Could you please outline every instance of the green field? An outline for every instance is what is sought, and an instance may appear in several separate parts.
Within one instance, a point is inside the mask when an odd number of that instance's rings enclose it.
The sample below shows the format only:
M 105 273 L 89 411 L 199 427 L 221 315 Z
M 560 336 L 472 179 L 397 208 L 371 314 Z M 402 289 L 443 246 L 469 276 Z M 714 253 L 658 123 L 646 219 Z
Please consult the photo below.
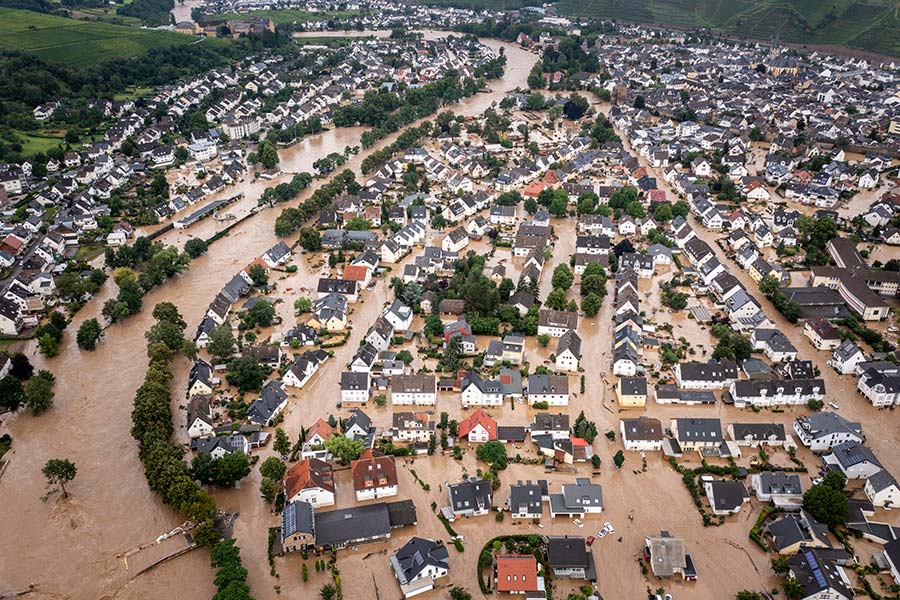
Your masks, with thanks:
M 602 17 L 683 27 L 706 27 L 736 36 L 767 40 L 778 34 L 784 41 L 796 43 L 839 45 L 892 55 L 900 55 L 900 4 L 894 0 L 606 0 L 560 0 L 556 5 L 561 14 Z
M 247 13 L 229 13 L 216 15 L 216 18 L 239 20 L 248 16 L 260 16 L 270 18 L 276 25 L 281 24 L 313 20 L 324 20 L 336 18 L 348 18 L 359 14 L 359 11 L 345 11 L 313 12 L 298 10 L 262 10 L 260 11 L 251 11 Z
M 0 50 L 15 50 L 28 52 L 48 61 L 62 63 L 73 66 L 91 65 L 113 58 L 130 58 L 141 54 L 152 48 L 186 44 L 196 40 L 192 37 L 171 32 L 146 30 L 133 27 L 83 21 L 34 12 L 0 8 Z

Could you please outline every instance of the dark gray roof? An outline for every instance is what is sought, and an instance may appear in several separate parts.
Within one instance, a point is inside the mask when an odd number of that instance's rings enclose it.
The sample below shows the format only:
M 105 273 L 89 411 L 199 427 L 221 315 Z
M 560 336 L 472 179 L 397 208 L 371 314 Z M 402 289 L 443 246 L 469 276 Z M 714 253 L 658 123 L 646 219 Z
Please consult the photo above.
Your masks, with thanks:
M 529 514 L 540 514 L 542 511 L 542 496 L 545 492 L 539 483 L 532 483 L 530 480 L 524 483 L 520 481 L 518 483 L 510 485 L 510 492 L 509 505 L 510 509 L 513 513 L 526 512 Z
M 784 494 L 799 495 L 803 493 L 800 477 L 797 475 L 787 474 L 780 471 L 777 472 L 765 471 L 759 475 L 760 486 L 763 492 L 769 494 Z
M 384 502 L 342 509 L 320 512 L 315 514 L 315 537 L 317 546 L 335 546 L 378 537 L 385 537 L 390 534 L 391 526 L 387 506 Z
M 248 410 L 248 418 L 252 423 L 265 424 L 272 418 L 275 412 L 287 398 L 283 383 L 279 381 L 270 381 L 264 387 L 260 397 L 252 403 Z
M 449 570 L 449 554 L 443 543 L 417 537 L 413 537 L 390 558 L 395 572 L 402 585 L 408 583 L 417 577 L 426 567 L 434 566 Z
M 449 494 L 451 502 L 451 507 L 454 512 L 461 512 L 469 510 L 476 510 L 480 505 L 490 509 L 492 498 L 492 490 L 490 482 L 477 478 L 471 478 L 458 483 L 449 485 Z
M 315 535 L 315 520 L 313 508 L 308 502 L 298 501 L 294 501 L 285 506 L 281 516 L 281 530 L 282 540 L 286 540 L 289 537 L 297 533 L 301 533 Z
M 715 480 L 708 483 L 712 491 L 712 497 L 710 499 L 714 509 L 719 510 L 734 510 L 741 506 L 746 499 L 749 499 L 749 495 L 743 483 L 739 481 L 729 480 Z
M 839 572 L 840 568 L 834 560 L 816 549 L 806 548 L 790 559 L 790 570 L 803 589 L 803 597 L 809 597 L 830 589 L 840 593 L 843 597 L 852 598 L 854 593 L 845 583 Z
M 832 448 L 832 454 L 837 461 L 845 468 L 865 463 L 870 463 L 878 466 L 882 466 L 871 449 L 855 441 L 848 441 L 837 445 Z
M 680 418 L 675 420 L 678 432 L 679 441 L 722 441 L 723 439 L 721 424 L 720 420 L 716 418 Z
M 553 568 L 584 568 L 589 571 L 593 568 L 593 555 L 586 547 L 584 538 L 564 536 L 566 537 L 550 537 L 548 541 L 548 545 L 547 549 L 549 565 Z

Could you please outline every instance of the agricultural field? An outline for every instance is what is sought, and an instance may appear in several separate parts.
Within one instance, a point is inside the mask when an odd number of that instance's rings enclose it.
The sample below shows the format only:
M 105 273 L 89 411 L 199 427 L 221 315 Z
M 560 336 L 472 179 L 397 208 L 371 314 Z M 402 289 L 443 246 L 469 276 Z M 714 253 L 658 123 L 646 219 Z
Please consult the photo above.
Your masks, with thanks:
M 733 35 L 766 40 L 778 35 L 787 42 L 846 46 L 885 54 L 900 55 L 900 5 L 890 0 L 836 0 L 825 2 L 817 0 L 561 0 L 556 6 L 561 14 L 604 17 L 682 27 L 705 27 Z
M 114 58 L 130 58 L 141 54 L 152 48 L 191 43 L 193 38 L 170 32 L 157 31 L 104 23 L 94 23 L 28 11 L 0 8 L 0 50 L 15 50 L 29 52 L 45 60 L 78 67 L 97 63 Z

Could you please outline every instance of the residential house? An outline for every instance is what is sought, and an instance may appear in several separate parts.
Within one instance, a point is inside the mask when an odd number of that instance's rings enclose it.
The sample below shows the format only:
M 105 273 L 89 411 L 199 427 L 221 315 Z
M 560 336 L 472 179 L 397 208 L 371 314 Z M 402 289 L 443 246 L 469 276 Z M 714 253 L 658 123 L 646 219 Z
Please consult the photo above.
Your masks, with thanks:
M 707 479 L 703 483 L 707 498 L 710 504 L 713 514 L 723 516 L 735 514 L 739 512 L 742 506 L 750 500 L 749 494 L 741 481 L 733 480 L 721 480 Z
M 413 537 L 390 557 L 390 561 L 392 568 L 401 588 L 404 598 L 409 598 L 433 589 L 435 580 L 448 575 L 450 567 L 449 562 L 449 553 L 443 543 L 418 537 Z
M 420 373 L 395 376 L 391 383 L 391 401 L 393 405 L 435 405 L 437 397 L 436 380 L 434 375 Z
M 285 501 L 289 503 L 296 502 L 306 502 L 316 509 L 335 505 L 335 488 L 333 468 L 328 462 L 315 458 L 308 458 L 300 461 L 290 467 L 285 473 L 284 482 Z
M 455 484 L 447 484 L 448 496 L 450 504 L 449 511 L 452 520 L 462 517 L 470 517 L 484 515 L 491 511 L 492 501 L 492 492 L 491 483 L 483 479 L 472 477 Z
M 481 443 L 491 441 L 497 439 L 497 421 L 483 410 L 479 408 L 459 423 L 458 430 L 458 434 L 459 438 L 465 438 L 471 443 Z
M 635 419 L 620 419 L 620 434 L 622 438 L 625 450 L 642 452 L 649 451 L 658 451 L 662 449 L 663 432 L 661 422 L 657 419 L 643 416 Z
M 864 439 L 860 423 L 850 422 L 834 412 L 819 412 L 799 417 L 794 422 L 794 430 L 803 445 L 815 452 L 823 452 L 845 442 L 853 442 L 862 443 Z
M 763 471 L 763 472 L 751 475 L 751 487 L 754 493 L 761 502 L 772 502 L 775 507 L 784 510 L 799 510 L 802 502 L 803 491 L 799 475 L 787 474 L 781 471 Z
M 398 494 L 399 482 L 394 456 L 376 455 L 374 450 L 368 449 L 358 459 L 350 463 L 354 489 L 357 501 L 363 501 L 394 496 Z
M 685 580 L 692 581 L 697 580 L 697 573 L 690 555 L 685 552 L 684 541 L 680 538 L 673 536 L 666 531 L 661 531 L 659 535 L 645 538 L 644 551 L 644 556 L 654 576 L 663 579 L 679 575 Z

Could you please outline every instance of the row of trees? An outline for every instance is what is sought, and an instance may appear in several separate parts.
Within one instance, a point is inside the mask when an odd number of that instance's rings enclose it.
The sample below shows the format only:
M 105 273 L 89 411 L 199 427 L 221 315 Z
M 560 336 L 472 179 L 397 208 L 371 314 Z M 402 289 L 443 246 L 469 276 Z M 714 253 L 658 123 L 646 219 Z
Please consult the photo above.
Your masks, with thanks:
M 306 172 L 302 172 L 293 176 L 290 182 L 282 183 L 266 189 L 263 193 L 258 201 L 259 205 L 263 205 L 267 204 L 271 206 L 277 203 L 284 202 L 292 200 L 312 183 L 312 175 Z
M 454 104 L 461 99 L 475 94 L 482 84 L 470 78 L 461 79 L 460 74 L 452 69 L 442 78 L 418 88 L 403 90 L 404 95 L 399 104 L 387 100 L 383 94 L 373 100 L 374 111 L 372 115 L 363 115 L 359 112 L 354 112 L 341 121 L 350 124 L 360 123 L 373 125 L 372 129 L 363 133 L 359 141 L 364 149 L 370 147 L 377 141 L 384 138 L 416 120 L 436 113 L 442 105 Z M 386 111 L 389 106 L 395 106 L 396 110 Z M 338 124 L 338 112 L 335 116 L 335 124 Z M 368 97 L 376 92 L 367 92 Z
M 139 443 L 139 456 L 144 466 L 149 487 L 160 495 L 164 503 L 168 504 L 198 526 L 192 535 L 199 543 L 212 546 L 220 539 L 213 526 L 216 509 L 214 499 L 197 484 L 183 458 L 183 451 L 170 440 L 173 430 L 170 393 L 169 388 L 172 376 L 170 364 L 175 352 L 177 343 L 174 339 L 163 341 L 162 330 L 175 330 L 182 333 L 186 324 L 173 303 L 163 302 L 154 307 L 153 315 L 156 321 L 154 334 L 148 331 L 147 353 L 150 359 L 144 381 L 135 394 L 132 415 L 132 435 Z
M 280 237 L 286 237 L 299 229 L 301 225 L 321 210 L 328 206 L 341 194 L 345 192 L 352 194 L 359 192 L 359 187 L 352 170 L 344 170 L 332 178 L 329 182 L 318 189 L 297 208 L 291 207 L 284 209 L 275 222 L 275 234 Z

